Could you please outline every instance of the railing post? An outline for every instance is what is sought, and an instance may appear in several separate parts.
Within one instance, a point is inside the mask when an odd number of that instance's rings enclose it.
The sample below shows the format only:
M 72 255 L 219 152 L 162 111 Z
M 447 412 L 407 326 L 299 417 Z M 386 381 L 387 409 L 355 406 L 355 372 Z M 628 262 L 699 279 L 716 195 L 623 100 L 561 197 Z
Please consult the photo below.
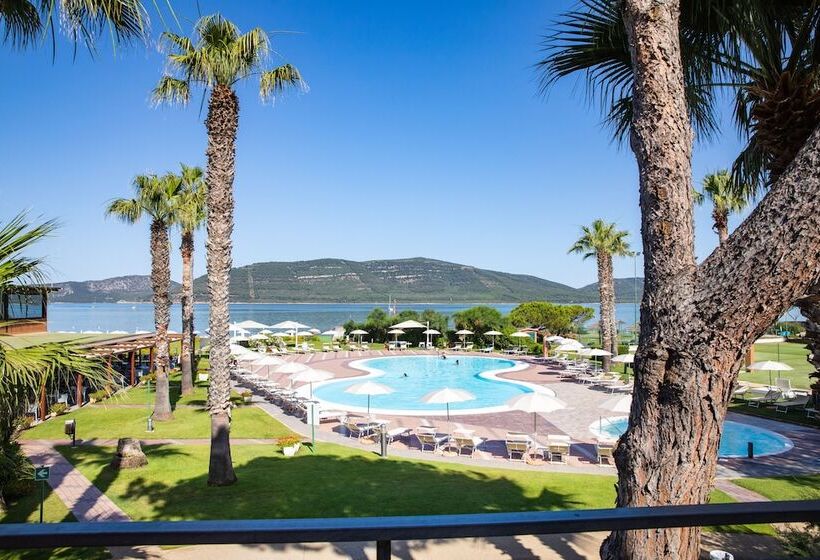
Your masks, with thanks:
M 376 542 L 376 560 L 391 560 L 391 541 L 387 540 L 381 540 Z

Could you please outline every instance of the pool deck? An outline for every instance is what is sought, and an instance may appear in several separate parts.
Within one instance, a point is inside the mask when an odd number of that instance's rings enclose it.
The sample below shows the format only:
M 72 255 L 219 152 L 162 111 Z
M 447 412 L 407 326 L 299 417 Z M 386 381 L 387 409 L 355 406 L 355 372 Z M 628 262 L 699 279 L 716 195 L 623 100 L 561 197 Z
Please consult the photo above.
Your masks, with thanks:
M 602 417 L 623 415 L 600 409 L 602 402 L 624 393 L 611 393 L 572 381 L 558 379 L 560 370 L 528 359 L 515 358 L 528 364 L 527 369 L 503 374 L 499 377 L 542 385 L 554 391 L 558 399 L 568 403 L 569 408 L 537 415 L 537 441 L 546 442 L 546 434 L 565 434 L 572 438 L 572 448 L 567 463 L 548 463 L 538 460 L 528 463 L 508 460 L 504 440 L 507 431 L 533 432 L 533 414 L 515 411 L 463 415 L 451 415 L 451 426 L 460 425 L 486 440 L 474 456 L 456 456 L 454 452 L 421 452 L 414 437 L 398 439 L 390 447 L 390 455 L 415 459 L 423 458 L 493 467 L 540 470 L 547 468 L 556 472 L 582 472 L 590 474 L 614 475 L 616 471 L 612 465 L 597 465 L 594 437 L 588 427 Z M 808 427 L 730 412 L 726 419 L 778 432 L 792 440 L 794 448 L 786 453 L 753 458 L 719 458 L 717 478 L 730 478 L 815 473 L 820 472 L 820 430 Z M 390 355 L 422 355 L 430 352 L 412 350 L 399 352 L 369 351 L 316 353 L 288 358 L 333 373 L 336 380 L 366 375 L 363 371 L 350 367 L 349 363 L 360 359 Z M 323 422 L 316 431 L 317 440 L 377 451 L 376 441 L 348 438 L 339 422 Z M 378 413 L 373 415 L 389 422 L 389 428 L 405 427 L 412 430 L 426 420 L 443 433 L 451 431 L 443 412 L 421 416 L 404 416 Z M 310 427 L 304 421 L 281 411 L 278 407 L 256 395 L 254 403 L 298 433 L 310 436 Z M 286 386 L 290 381 L 286 375 L 271 374 L 269 378 Z M 465 355 L 488 356 L 486 354 L 450 353 L 450 357 Z

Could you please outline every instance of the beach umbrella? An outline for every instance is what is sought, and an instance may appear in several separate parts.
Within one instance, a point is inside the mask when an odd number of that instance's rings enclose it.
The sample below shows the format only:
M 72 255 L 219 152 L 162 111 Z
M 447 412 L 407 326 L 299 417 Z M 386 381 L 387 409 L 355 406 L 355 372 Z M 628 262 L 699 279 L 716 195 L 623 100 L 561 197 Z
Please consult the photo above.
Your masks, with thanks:
M 311 368 L 303 363 L 297 362 L 287 362 L 275 368 L 275 373 L 286 374 L 295 374 L 306 370 L 310 370 Z
M 491 343 L 493 351 L 494 351 L 494 345 L 495 337 L 498 336 L 502 336 L 503 334 L 502 332 L 495 330 L 491 330 L 484 333 L 485 336 L 490 336 L 491 338 Z
M 308 332 L 315 335 L 321 333 L 320 329 L 314 328 L 308 330 Z
M 624 375 L 627 371 L 627 364 L 633 364 L 635 355 L 631 353 L 621 354 L 616 356 L 612 358 L 612 363 L 624 363 Z
M 422 332 L 422 334 L 429 335 L 438 335 L 442 334 L 437 330 L 433 329 L 426 329 L 426 330 Z
M 260 353 L 253 351 L 249 351 L 245 353 L 238 354 L 235 358 L 237 362 L 254 362 L 263 357 Z
M 772 385 L 772 378 L 771 371 L 790 371 L 794 369 L 783 362 L 771 361 L 762 361 L 750 364 L 747 369 L 753 371 L 769 371 L 769 385 Z
M 260 333 L 252 335 L 248 338 L 251 340 L 267 340 L 267 335 Z
M 446 404 L 447 418 L 448 424 L 450 420 L 449 405 L 452 402 L 461 402 L 475 399 L 477 397 L 472 393 L 462 389 L 444 387 L 426 394 L 421 398 L 421 402 L 432 404 Z
M 229 333 L 237 335 L 245 335 L 249 334 L 249 331 L 236 324 L 230 324 L 229 327 Z
M 244 329 L 251 329 L 255 330 L 260 329 L 266 329 L 268 325 L 265 325 L 256 321 L 250 320 L 247 320 L 234 324 L 238 327 Z
M 466 336 L 475 334 L 471 331 L 467 329 L 461 329 L 461 330 L 455 332 L 456 335 L 461 337 L 462 343 L 463 344 L 465 344 L 466 340 Z
M 632 398 L 631 394 L 626 396 L 620 396 L 607 399 L 599 406 L 599 408 L 617 413 L 627 414 L 631 411 Z M 602 418 L 599 414 L 599 434 L 602 433 Z
M 401 335 L 405 334 L 405 331 L 400 329 L 392 329 L 388 331 L 388 334 L 394 335 L 394 338 L 395 342 L 398 342 L 398 336 Z
M 272 334 L 273 331 L 270 330 L 266 328 L 260 331 L 259 330 L 259 334 L 269 335 Z
M 358 335 L 359 337 L 359 342 L 361 345 L 361 337 L 364 335 L 370 334 L 368 332 L 361 329 L 357 329 L 352 331 L 348 334 L 353 335 Z
M 394 389 L 386 385 L 371 381 L 366 381 L 352 385 L 345 390 L 346 393 L 361 395 L 367 395 L 367 414 L 370 415 L 370 399 L 372 395 L 383 395 L 393 393 Z
M 246 336 L 238 335 L 240 336 L 232 336 L 229 340 L 230 343 L 245 342 L 249 340 Z
M 284 321 L 270 326 L 270 328 L 275 329 L 292 329 L 294 332 L 295 340 L 295 344 L 298 344 L 298 333 L 299 329 L 306 330 L 310 329 L 309 325 L 305 325 L 294 321 Z
M 401 330 L 419 328 L 425 329 L 423 328 L 429 328 L 429 326 L 414 320 L 408 320 L 402 322 L 395 325 L 390 326 L 391 329 L 403 329 Z
M 511 334 L 510 336 L 514 338 L 518 338 L 521 339 L 526 338 L 530 339 L 530 334 L 527 332 L 519 331 Z M 520 343 L 520 347 L 524 346 Z M 523 339 L 521 342 L 523 343 Z
M 278 338 L 283 338 L 289 336 L 287 333 L 283 332 L 276 332 L 271 335 L 272 336 Z
M 323 370 L 307 368 L 293 373 L 290 377 L 292 381 L 303 382 L 309 383 L 310 387 L 311 425 L 311 451 L 315 450 L 315 420 L 314 422 L 315 415 L 313 397 L 313 383 L 328 380 L 334 377 L 333 373 Z
M 533 413 L 533 436 L 536 432 L 537 412 L 552 412 L 553 411 L 566 408 L 566 404 L 554 397 L 545 393 L 535 392 L 530 392 L 513 398 L 507 401 L 507 405 L 512 409 Z
M 252 372 L 257 374 L 260 370 L 265 369 L 266 377 L 268 377 L 270 373 L 270 368 L 273 366 L 279 366 L 285 363 L 285 361 L 279 357 L 268 355 L 262 355 L 251 363 Z
M 421 333 L 426 336 L 426 341 L 425 348 L 429 350 L 431 345 L 431 335 L 442 335 L 439 331 L 435 329 L 428 328 Z
M 251 352 L 253 352 L 251 350 L 245 347 L 235 344 L 230 344 L 229 349 L 231 354 L 237 355 L 244 354 Z
M 551 343 L 556 342 L 562 343 L 567 340 L 570 340 L 558 335 L 552 335 L 545 338 L 546 341 Z

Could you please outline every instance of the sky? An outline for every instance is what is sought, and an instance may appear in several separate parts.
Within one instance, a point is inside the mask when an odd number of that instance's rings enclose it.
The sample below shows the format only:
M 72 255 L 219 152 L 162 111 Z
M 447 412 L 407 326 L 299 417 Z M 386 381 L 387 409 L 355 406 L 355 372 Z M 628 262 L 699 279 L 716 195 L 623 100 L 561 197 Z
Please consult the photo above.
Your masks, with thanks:
M 257 26 L 272 33 L 271 66 L 291 62 L 301 71 L 310 89 L 262 105 L 255 80 L 238 87 L 240 110 L 235 187 L 234 265 L 332 257 L 361 260 L 423 256 L 513 273 L 530 274 L 578 287 L 596 281 L 596 264 L 566 253 L 583 226 L 600 217 L 631 232 L 632 246 L 640 251 L 637 170 L 632 152 L 611 142 L 597 106 L 586 101 L 583 79 L 566 79 L 541 96 L 535 64 L 551 22 L 574 3 L 570 0 L 474 0 L 426 1 L 246 0 L 242 2 L 170 0 L 182 29 L 165 13 L 165 26 L 153 12 L 151 44 L 113 48 L 109 36 L 100 37 L 95 56 L 59 38 L 54 59 L 50 43 L 22 52 L 2 46 L 0 59 L 7 85 L 0 92 L 0 221 L 22 211 L 62 222 L 58 233 L 37 247 L 37 255 L 47 257 L 53 281 L 96 279 L 149 272 L 148 222 L 129 227 L 103 215 L 106 201 L 131 194 L 134 175 L 178 169 L 179 163 L 204 166 L 206 137 L 198 92 L 189 107 L 151 107 L 150 93 L 166 66 L 155 39 L 164 28 L 188 34 L 197 15 L 220 12 L 244 30 Z M 695 145 L 694 178 L 731 164 L 741 145 L 727 115 L 721 135 L 710 143 Z M 699 208 L 696 215 L 698 257 L 704 258 L 717 246 L 708 208 Z M 635 261 L 616 259 L 616 277 L 632 277 Z M 195 275 L 205 272 L 203 232 L 199 233 Z M 180 258 L 172 251 L 173 276 L 180 277 Z

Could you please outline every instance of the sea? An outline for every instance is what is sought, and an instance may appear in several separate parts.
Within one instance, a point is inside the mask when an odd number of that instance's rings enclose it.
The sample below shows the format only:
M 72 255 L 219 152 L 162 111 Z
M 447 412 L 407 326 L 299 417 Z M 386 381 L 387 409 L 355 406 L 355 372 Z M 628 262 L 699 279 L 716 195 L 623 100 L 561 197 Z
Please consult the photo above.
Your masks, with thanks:
M 48 311 L 48 331 L 100 331 L 104 332 L 117 331 L 133 332 L 138 330 L 153 331 L 153 306 L 149 303 L 75 303 L 51 302 Z M 255 320 L 268 326 L 289 319 L 324 331 L 341 325 L 350 320 L 363 321 L 376 306 L 388 311 L 387 304 L 359 303 L 354 304 L 344 303 L 301 304 L 285 303 L 235 303 L 230 305 L 231 321 Z M 512 303 L 484 304 L 399 304 L 395 307 L 398 312 L 408 309 L 419 311 L 431 309 L 451 317 L 456 312 L 478 305 L 490 305 L 505 315 L 518 304 Z M 630 328 L 638 316 L 638 305 L 622 303 L 616 305 L 616 317 L 622 329 Z M 195 329 L 204 333 L 208 325 L 208 304 L 195 304 Z M 172 307 L 170 329 L 181 331 L 181 308 L 175 303 Z M 594 310 L 596 315 L 589 323 L 597 321 L 599 305 L 595 303 L 584 304 Z

